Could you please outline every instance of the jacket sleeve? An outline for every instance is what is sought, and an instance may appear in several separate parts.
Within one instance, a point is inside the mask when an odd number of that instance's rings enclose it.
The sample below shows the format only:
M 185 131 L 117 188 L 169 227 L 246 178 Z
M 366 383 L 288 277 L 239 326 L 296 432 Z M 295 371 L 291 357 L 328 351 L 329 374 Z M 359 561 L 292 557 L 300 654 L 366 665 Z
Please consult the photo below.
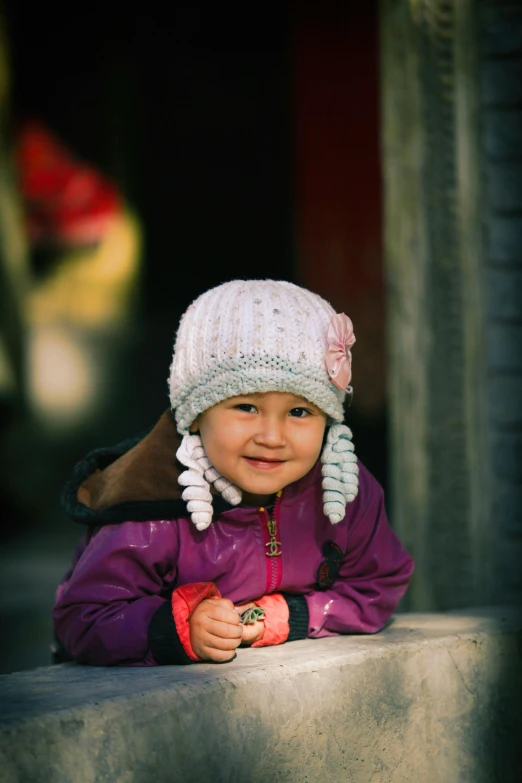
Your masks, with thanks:
M 381 630 L 396 608 L 408 586 L 414 567 L 413 561 L 389 525 L 386 514 L 382 488 L 369 472 L 363 468 L 360 475 L 360 491 L 343 524 L 347 525 L 346 547 L 337 573 L 328 588 L 313 591 L 303 596 L 285 596 L 289 602 L 290 614 L 289 622 L 291 631 L 289 638 L 303 638 L 304 626 L 307 622 L 307 636 L 315 638 L 345 633 L 355 634 L 364 633 L 371 634 Z
M 90 541 L 69 578 L 62 586 L 53 611 L 54 626 L 58 638 L 67 651 L 79 662 L 97 665 L 154 665 L 158 663 L 190 663 L 179 639 L 172 613 L 171 594 L 175 585 L 178 539 L 176 523 L 166 521 L 146 522 L 128 522 L 102 527 Z

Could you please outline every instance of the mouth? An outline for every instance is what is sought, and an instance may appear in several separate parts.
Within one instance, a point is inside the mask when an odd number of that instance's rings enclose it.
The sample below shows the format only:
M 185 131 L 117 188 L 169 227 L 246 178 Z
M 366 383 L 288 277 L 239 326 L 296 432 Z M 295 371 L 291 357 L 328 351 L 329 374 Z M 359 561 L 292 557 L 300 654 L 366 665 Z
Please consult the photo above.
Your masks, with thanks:
M 280 460 L 271 458 L 257 457 L 246 457 L 245 455 L 244 459 L 247 464 L 256 469 L 263 470 L 272 470 L 284 464 L 285 460 Z

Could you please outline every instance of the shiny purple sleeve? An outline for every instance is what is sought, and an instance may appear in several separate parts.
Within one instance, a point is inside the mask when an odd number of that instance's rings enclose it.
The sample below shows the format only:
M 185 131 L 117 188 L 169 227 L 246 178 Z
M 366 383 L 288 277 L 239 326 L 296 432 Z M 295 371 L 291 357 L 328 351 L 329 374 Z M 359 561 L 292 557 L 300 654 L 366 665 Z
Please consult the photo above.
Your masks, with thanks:
M 414 568 L 413 561 L 389 525 L 384 505 L 383 491 L 379 484 L 367 470 L 362 467 L 360 475 L 360 488 L 358 496 L 346 516 L 347 536 L 342 563 L 337 576 L 329 589 L 306 594 L 309 615 L 308 636 L 316 638 L 343 633 L 374 633 L 381 630 L 396 608 L 407 588 Z
M 156 663 L 149 649 L 148 635 L 152 617 L 170 596 L 176 577 L 176 562 L 179 545 L 176 523 L 167 521 L 129 522 L 102 527 L 92 538 L 73 569 L 59 589 L 53 612 L 55 630 L 59 641 L 78 662 L 97 665 L 152 665 Z

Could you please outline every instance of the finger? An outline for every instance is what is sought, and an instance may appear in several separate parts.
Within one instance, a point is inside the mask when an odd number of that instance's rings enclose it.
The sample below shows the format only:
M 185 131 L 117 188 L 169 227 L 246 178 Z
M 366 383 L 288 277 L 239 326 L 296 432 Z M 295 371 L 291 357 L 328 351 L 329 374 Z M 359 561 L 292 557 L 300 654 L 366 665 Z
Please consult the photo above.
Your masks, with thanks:
M 241 624 L 236 624 L 236 625 L 226 622 L 219 621 L 209 618 L 205 627 L 206 632 L 214 636 L 224 639 L 242 639 L 242 628 Z
M 206 647 L 218 650 L 227 651 L 235 650 L 241 644 L 241 638 L 232 639 L 215 636 L 211 634 L 206 634 L 202 644 Z
M 231 652 L 229 651 L 223 651 L 213 648 L 206 648 L 203 652 L 203 656 L 199 656 L 206 660 L 218 663 L 224 663 L 232 661 L 236 656 L 235 650 Z
M 224 598 L 218 598 L 220 599 L 215 598 L 217 599 L 205 599 L 210 601 L 214 604 L 218 606 L 220 606 L 226 609 L 234 610 L 234 605 L 232 601 L 228 599 Z
M 234 608 L 225 607 L 216 605 L 217 606 L 209 606 L 207 610 L 207 617 L 213 620 L 238 626 L 240 622 L 239 616 Z
M 205 633 L 198 640 L 191 641 L 193 650 L 200 659 L 204 658 L 208 658 L 208 650 L 225 652 L 229 657 L 239 646 L 241 642 L 241 639 L 224 639 Z
M 244 626 L 244 632 L 242 638 L 242 643 L 245 644 L 249 644 L 254 640 L 253 627 L 253 626 L 249 625 L 251 626 Z
M 263 635 L 264 629 L 264 625 L 263 621 L 256 621 L 255 623 L 246 625 L 243 626 L 242 642 L 248 644 L 255 641 Z
M 255 604 L 254 602 L 250 602 L 243 604 L 235 605 L 235 610 L 240 614 L 246 610 L 247 609 L 252 608 L 256 605 Z

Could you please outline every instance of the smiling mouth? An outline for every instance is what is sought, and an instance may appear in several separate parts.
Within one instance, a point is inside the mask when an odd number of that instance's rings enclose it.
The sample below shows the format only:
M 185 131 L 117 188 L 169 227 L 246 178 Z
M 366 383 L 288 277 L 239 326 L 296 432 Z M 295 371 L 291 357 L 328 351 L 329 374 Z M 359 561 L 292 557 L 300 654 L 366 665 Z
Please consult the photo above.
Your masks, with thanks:
M 245 456 L 244 458 L 247 463 L 252 466 L 260 469 L 269 470 L 277 467 L 284 464 L 285 460 L 280 460 L 268 458 L 261 458 L 249 457 Z

